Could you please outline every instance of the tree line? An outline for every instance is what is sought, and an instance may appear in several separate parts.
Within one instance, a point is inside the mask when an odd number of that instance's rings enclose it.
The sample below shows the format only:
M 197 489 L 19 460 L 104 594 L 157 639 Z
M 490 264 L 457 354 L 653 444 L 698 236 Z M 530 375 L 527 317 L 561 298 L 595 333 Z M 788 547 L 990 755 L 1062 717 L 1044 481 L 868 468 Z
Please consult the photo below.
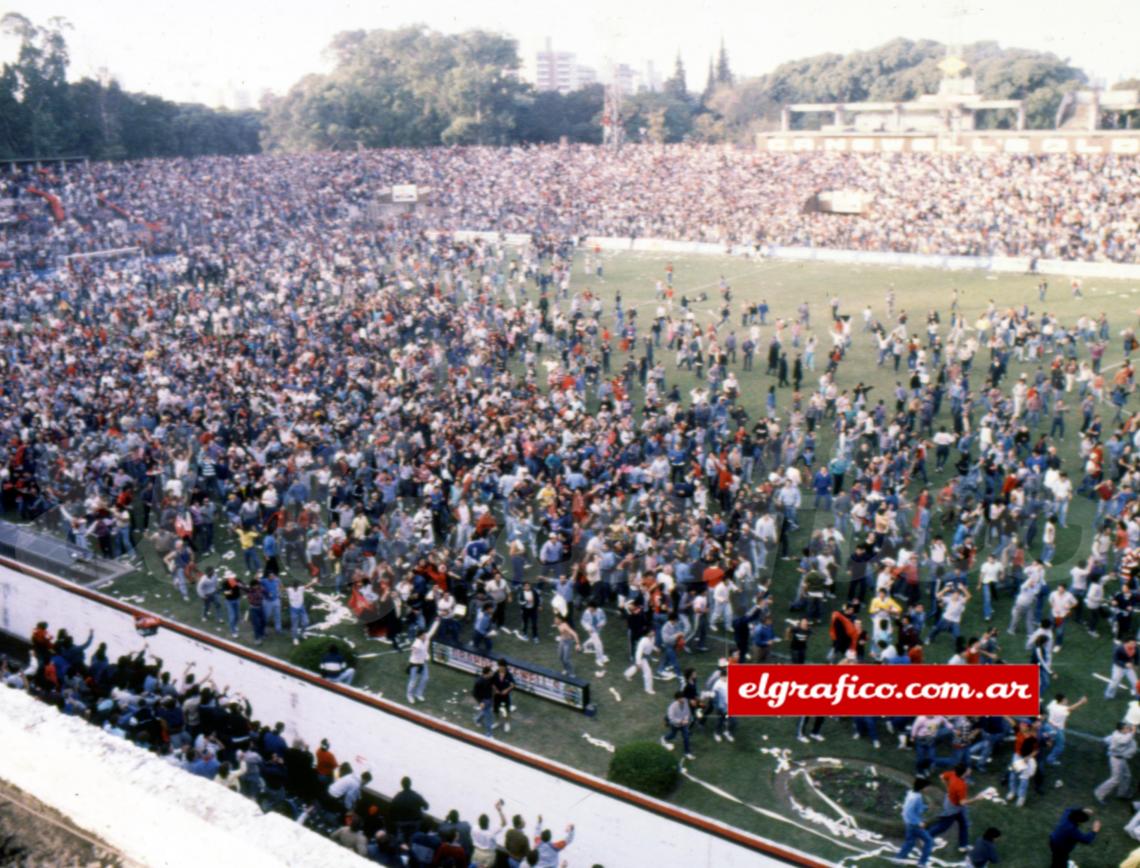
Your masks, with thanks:
M 509 38 L 477 31 L 448 36 L 416 26 L 398 30 L 356 31 L 339 35 L 333 42 L 334 69 L 326 75 L 310 75 L 267 105 L 263 139 L 265 147 L 289 149 L 557 142 L 563 137 L 573 142 L 601 142 L 604 87 L 594 84 L 569 93 L 540 92 L 519 80 L 517 44 Z M 734 76 L 723 43 L 715 60 L 710 56 L 707 79 L 702 91 L 692 89 L 679 54 L 671 76 L 657 92 L 642 91 L 624 98 L 621 117 L 626 141 L 675 142 L 750 142 L 757 131 L 778 127 L 782 105 L 789 102 L 906 101 L 937 90 L 946 47 L 936 41 L 896 39 L 869 51 L 820 55 L 786 63 L 757 78 Z M 1084 72 L 1051 53 L 978 42 L 960 50 L 981 95 L 995 99 L 1024 99 L 1030 128 L 1051 128 L 1065 93 L 1088 85 Z M 1016 114 L 983 113 L 979 126 L 1010 127 L 1016 123 Z M 800 129 L 820 120 L 808 116 L 794 121 Z
M 19 39 L 18 56 L 0 69 L 0 160 L 79 156 L 108 159 L 254 153 L 260 150 L 261 120 L 258 112 L 235 112 L 212 109 L 203 105 L 177 103 L 151 95 L 124 91 L 115 80 L 99 81 L 87 77 L 73 84 L 67 80 L 69 56 L 65 32 L 69 26 L 65 20 L 56 17 L 39 26 L 20 14 L 10 13 L 0 19 L 2 31 Z
M 506 36 L 479 30 L 447 35 L 418 25 L 391 30 L 356 30 L 337 34 L 329 48 L 334 64 L 330 73 L 305 75 L 284 94 L 265 98 L 260 111 L 230 112 L 123 91 L 115 81 L 67 81 L 66 22 L 56 18 L 39 27 L 22 16 L 9 13 L 1 24 L 20 39 L 19 57 L 0 71 L 0 158 L 76 155 L 113 158 L 403 146 L 494 145 L 567 141 L 600 143 L 605 88 L 594 84 L 569 93 L 541 92 L 519 78 L 518 43 Z M 820 55 L 786 63 L 757 78 L 734 76 L 724 45 L 710 62 L 703 90 L 693 90 L 680 55 L 662 89 L 625 96 L 620 117 L 627 142 L 751 142 L 756 132 L 779 126 L 781 105 L 791 102 L 905 101 L 937 90 L 946 47 L 934 41 L 897 39 L 867 51 Z M 1088 85 L 1085 73 L 1054 54 L 982 42 L 964 46 L 960 52 L 982 95 L 993 99 L 1025 99 L 1030 128 L 1051 128 L 1065 93 Z M 1012 112 L 981 114 L 979 125 L 1011 126 L 1016 120 Z M 800 128 L 821 120 L 809 116 L 794 121 Z

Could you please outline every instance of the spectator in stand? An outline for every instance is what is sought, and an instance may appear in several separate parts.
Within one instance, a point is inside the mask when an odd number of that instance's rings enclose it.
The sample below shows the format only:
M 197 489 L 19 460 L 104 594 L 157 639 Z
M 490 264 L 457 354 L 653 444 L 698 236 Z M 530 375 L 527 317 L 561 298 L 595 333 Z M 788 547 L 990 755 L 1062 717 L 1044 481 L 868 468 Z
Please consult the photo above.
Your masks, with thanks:
M 499 820 L 498 825 L 492 830 L 488 816 L 483 813 L 478 819 L 478 827 L 472 834 L 472 840 L 474 847 L 471 863 L 476 868 L 492 868 L 497 860 L 498 837 L 507 828 L 507 823 L 503 808 L 504 803 L 501 798 L 494 806 Z
M 534 844 L 537 855 L 536 868 L 559 868 L 562 851 L 573 842 L 575 828 L 573 824 L 566 825 L 565 838 L 558 840 L 553 839 L 551 830 L 544 826 L 541 814 L 536 820 Z
M 394 831 L 401 841 L 408 841 L 414 832 L 419 828 L 425 812 L 430 807 L 427 801 L 418 793 L 412 789 L 412 780 L 408 777 L 403 777 L 401 781 L 401 789 L 392 799 L 389 809 L 389 820 L 394 826 Z

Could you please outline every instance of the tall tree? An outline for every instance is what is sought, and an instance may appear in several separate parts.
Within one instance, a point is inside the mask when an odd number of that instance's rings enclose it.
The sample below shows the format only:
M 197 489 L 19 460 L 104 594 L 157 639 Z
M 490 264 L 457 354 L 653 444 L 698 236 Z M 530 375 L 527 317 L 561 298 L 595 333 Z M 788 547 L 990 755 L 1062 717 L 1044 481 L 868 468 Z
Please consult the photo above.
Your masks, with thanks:
M 501 144 L 512 140 L 516 118 L 527 106 L 526 88 L 517 80 L 517 44 L 507 37 L 478 30 L 451 36 L 417 26 L 393 30 L 354 31 L 336 35 L 329 51 L 336 64 L 330 74 L 305 76 L 284 96 L 270 101 L 266 126 L 266 145 L 290 149 L 406 146 L 450 144 Z
M 715 76 L 713 61 L 710 56 L 706 85 L 701 97 L 701 106 L 707 105 L 712 96 L 714 90 L 717 84 L 717 80 Z
M 73 84 L 67 81 L 69 55 L 65 32 L 71 27 L 64 19 L 52 18 L 43 27 L 14 12 L 0 18 L 0 29 L 19 40 L 18 56 L 0 70 L 0 158 L 15 159 L 81 155 L 99 158 L 188 155 L 204 153 L 246 153 L 259 151 L 260 122 L 257 114 L 222 112 L 200 106 L 184 106 L 144 94 L 127 94 L 108 76 L 99 81 L 87 78 Z
M 733 84 L 733 76 L 730 68 L 724 40 L 722 37 L 716 68 L 716 81 L 720 84 L 729 86 Z
M 680 100 L 689 100 L 689 94 L 687 85 L 685 68 L 679 50 L 675 62 L 673 75 L 664 83 L 663 89 L 666 94 Z
M 11 65 L 13 92 L 20 102 L 27 127 L 24 145 L 30 149 L 27 156 L 40 157 L 57 153 L 64 147 L 67 133 L 67 85 L 66 76 L 69 58 L 64 31 L 71 26 L 64 18 L 54 17 L 43 27 L 35 25 L 26 17 L 17 13 L 7 13 L 0 21 L 0 30 L 18 39 L 20 46 L 16 63 Z

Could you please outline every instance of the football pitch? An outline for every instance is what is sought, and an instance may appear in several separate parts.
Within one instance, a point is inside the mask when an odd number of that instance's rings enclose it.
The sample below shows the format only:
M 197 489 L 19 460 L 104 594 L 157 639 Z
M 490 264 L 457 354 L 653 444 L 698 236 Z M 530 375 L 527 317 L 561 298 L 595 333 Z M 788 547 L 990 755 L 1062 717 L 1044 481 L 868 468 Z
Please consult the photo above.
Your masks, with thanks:
M 794 318 L 801 302 L 810 304 L 812 329 L 819 342 L 815 372 L 805 371 L 804 393 L 814 386 L 826 362 L 830 298 L 838 296 L 841 314 L 852 316 L 853 345 L 837 376 L 841 390 L 863 382 L 893 410 L 895 381 L 906 383 L 908 372 L 878 365 L 871 335 L 862 333 L 861 310 L 869 303 L 878 319 L 886 320 L 885 295 L 893 287 L 896 309 L 908 311 L 911 333 L 924 334 L 927 311 L 937 309 L 947 334 L 952 290 L 958 289 L 960 309 L 971 324 L 994 302 L 999 309 L 1026 303 L 1033 312 L 1049 309 L 1071 325 L 1081 313 L 1109 316 L 1112 338 L 1103 363 L 1111 368 L 1123 360 L 1120 330 L 1136 326 L 1140 282 L 1085 279 L 1083 299 L 1073 299 L 1066 278 L 1052 277 L 1044 305 L 1038 301 L 1036 276 L 852 266 L 721 257 L 620 253 L 605 255 L 602 281 L 575 262 L 572 292 L 589 288 L 603 298 L 605 324 L 614 327 L 614 294 L 620 290 L 625 308 L 637 308 L 639 334 L 646 334 L 656 306 L 654 287 L 670 261 L 675 269 L 675 309 L 682 293 L 689 298 L 702 325 L 720 320 L 722 276 L 732 288 L 731 316 L 719 333 L 734 330 L 742 342 L 740 303 L 765 300 L 770 309 L 752 373 L 730 364 L 741 384 L 741 403 L 753 420 L 763 414 L 767 391 L 777 380 L 766 374 L 767 344 L 775 317 Z M 798 743 L 793 719 L 741 719 L 734 742 L 713 742 L 712 725 L 694 731 L 692 760 L 672 798 L 679 805 L 835 862 L 864 865 L 888 864 L 878 854 L 892 852 L 902 834 L 897 811 L 915 756 L 880 726 L 881 748 L 854 738 L 851 722 L 837 717 L 824 723 L 822 742 Z M 1100 739 L 1124 713 L 1129 692 L 1123 688 L 1112 702 L 1102 698 L 1112 648 L 1105 624 L 1098 639 L 1073 624 L 1055 661 L 1056 676 L 1046 698 L 1061 690 L 1071 701 L 1087 695 L 1091 703 L 1073 714 L 1061 768 L 1049 769 L 1043 796 L 1031 792 L 1025 808 L 1006 803 L 1003 779 L 1011 747 L 1000 747 L 989 771 L 973 773 L 971 795 L 992 789 L 994 795 L 970 806 L 972 841 L 990 824 L 1003 830 L 999 845 L 1003 866 L 1039 866 L 1048 863 L 1048 833 L 1065 807 L 1093 804 L 1091 789 L 1109 773 Z M 592 718 L 526 695 L 519 698 L 510 733 L 496 729 L 496 738 L 603 777 L 615 745 L 659 738 L 671 683 L 659 681 L 655 697 L 623 678 L 627 648 L 623 621 L 611 610 L 604 637 L 610 662 L 604 672 L 595 669 L 592 656 L 575 656 L 577 673 L 590 681 L 598 713 Z M 360 655 L 356 686 L 403 703 L 406 654 L 396 654 L 389 645 L 367 639 L 329 587 L 310 597 L 310 615 L 320 634 L 349 638 Z M 182 603 L 154 551 L 143 545 L 144 569 L 118 580 L 110 592 L 200 628 L 200 604 Z M 433 665 L 424 711 L 474 731 L 470 676 Z M 1091 501 L 1077 495 L 1070 512 L 1069 528 L 1059 530 L 1050 581 L 1052 587 L 1088 552 L 1095 509 Z M 1080 865 L 1115 866 L 1136 844 L 1120 830 L 1132 812 L 1125 802 L 1096 810 L 1105 825 L 1096 843 L 1075 853 Z M 559 670 L 548 603 L 544 604 L 541 643 L 536 646 L 507 630 L 496 635 L 494 651 Z M 769 562 L 779 635 L 798 581 L 794 561 Z M 1080 480 L 1078 397 L 1067 395 L 1066 437 L 1059 447 L 1071 477 Z M 1005 594 L 995 604 L 1004 660 L 1026 663 L 1025 634 L 1005 635 L 1011 599 Z M 701 683 L 732 646 L 731 635 L 718 632 L 707 653 L 685 655 L 681 665 L 696 667 Z M 676 382 L 685 397 L 698 382 L 693 373 L 676 367 L 676 353 L 660 348 L 669 386 Z M 221 530 L 218 554 L 205 561 L 241 570 L 236 538 Z M 963 637 L 982 634 L 981 600 L 974 598 L 963 621 Z M 927 650 L 927 662 L 944 662 L 953 652 L 953 638 L 943 634 Z M 287 631 L 279 637 L 270 631 L 261 650 L 286 657 L 293 648 Z M 808 659 L 822 662 L 827 646 L 826 622 L 814 633 Z M 952 839 L 935 852 L 935 864 L 961 864 Z M 976 393 L 989 361 L 984 348 L 976 357 L 971 384 Z M 797 551 L 814 524 L 806 509 L 790 550 Z M 831 454 L 831 427 L 822 425 L 816 455 L 826 460 Z M 931 471 L 930 490 L 935 493 L 953 471 L 953 458 L 941 475 Z M 785 418 L 792 389 L 779 389 L 778 409 Z M 1013 359 L 1007 389 L 1020 372 L 1036 370 Z M 1113 409 L 1106 403 L 1100 411 L 1109 436 Z M 520 627 L 519 610 L 512 604 L 506 626 Z M 627 360 L 614 343 L 613 371 Z M 670 834 L 665 823 L 657 830 L 630 830 L 635 834 Z M 938 423 L 950 425 L 947 400 Z M 251 643 L 249 627 L 243 625 L 240 642 Z M 219 624 L 208 625 L 220 635 L 228 635 Z M 525 805 L 525 792 L 510 796 Z

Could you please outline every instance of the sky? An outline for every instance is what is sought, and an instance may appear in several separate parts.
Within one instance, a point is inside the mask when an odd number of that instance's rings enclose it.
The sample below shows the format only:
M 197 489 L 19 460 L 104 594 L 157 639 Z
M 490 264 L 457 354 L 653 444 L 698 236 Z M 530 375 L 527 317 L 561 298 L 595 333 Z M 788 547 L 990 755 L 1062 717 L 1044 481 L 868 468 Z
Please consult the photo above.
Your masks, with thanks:
M 577 0 L 559 3 L 507 0 L 419 0 L 411 2 L 336 0 L 302 3 L 291 0 L 199 0 L 193 3 L 164 0 L 25 0 L 26 5 L 2 9 L 21 12 L 41 24 L 56 14 L 71 22 L 72 78 L 110 73 L 125 87 L 178 100 L 232 105 L 240 93 L 255 103 L 265 90 L 283 94 L 300 76 L 330 68 L 324 51 L 334 34 L 344 30 L 386 28 L 418 23 L 449 33 L 478 28 L 509 34 L 518 40 L 525 74 L 548 36 L 556 49 L 576 52 L 579 62 L 603 71 L 616 61 L 642 71 L 649 60 L 667 78 L 679 50 L 686 65 L 690 89 L 703 88 L 709 58 L 724 40 L 734 73 L 757 76 L 785 61 L 814 54 L 869 49 L 895 37 L 930 38 L 955 44 L 991 39 L 1001 44 L 1050 51 L 1068 59 L 1105 83 L 1140 75 L 1140 53 L 1135 50 L 1136 33 L 1140 33 L 1140 3 L 1133 0 L 1035 0 L 827 0 L 732 0 L 716 3 L 669 0 Z M 1 38 L 0 60 L 13 57 L 14 40 Z

